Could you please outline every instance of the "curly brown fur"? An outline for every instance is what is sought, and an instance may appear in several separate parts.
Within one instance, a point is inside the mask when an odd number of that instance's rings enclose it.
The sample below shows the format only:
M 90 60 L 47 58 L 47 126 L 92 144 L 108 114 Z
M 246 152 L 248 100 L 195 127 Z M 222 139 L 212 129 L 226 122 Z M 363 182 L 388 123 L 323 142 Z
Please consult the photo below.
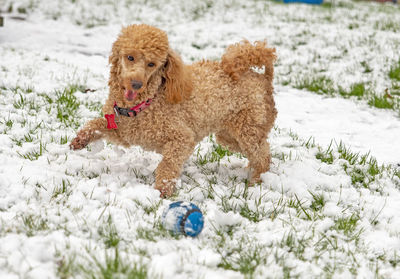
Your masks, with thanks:
M 269 145 L 267 141 L 268 134 L 272 127 L 277 113 L 272 95 L 273 63 L 275 59 L 275 49 L 267 48 L 265 42 L 250 43 L 245 41 L 228 47 L 220 62 L 214 61 L 203 61 L 189 65 L 184 65 L 180 57 L 170 48 L 166 34 L 157 28 L 145 25 L 134 25 L 124 28 L 113 46 L 109 61 L 111 65 L 109 85 L 111 90 L 103 109 L 104 114 L 112 114 L 115 101 L 121 107 L 131 107 L 149 99 L 153 99 L 151 106 L 133 118 L 121 116 L 117 118 L 118 130 L 107 130 L 107 121 L 103 118 L 91 120 L 80 130 L 70 145 L 73 150 L 81 149 L 91 142 L 102 139 L 125 146 L 140 145 L 145 149 L 155 151 L 162 154 L 163 158 L 156 170 L 155 188 L 160 190 L 162 197 L 168 197 L 174 193 L 176 181 L 179 177 L 184 163 L 192 153 L 197 143 L 212 132 L 216 134 L 217 142 L 236 152 L 242 152 L 249 160 L 249 165 L 252 170 L 250 182 L 254 183 L 260 181 L 260 174 L 269 170 L 271 158 Z M 251 67 L 264 67 L 264 74 L 255 73 Z
M 238 80 L 242 74 L 249 70 L 249 68 L 254 66 L 259 67 L 265 66 L 265 75 L 268 82 L 272 82 L 273 76 L 273 65 L 270 61 L 275 61 L 276 58 L 275 53 L 275 49 L 270 49 L 266 47 L 266 41 L 256 41 L 253 46 L 249 41 L 245 40 L 241 42 L 227 47 L 225 54 L 222 57 L 221 61 L 221 65 L 224 71 L 234 80 Z

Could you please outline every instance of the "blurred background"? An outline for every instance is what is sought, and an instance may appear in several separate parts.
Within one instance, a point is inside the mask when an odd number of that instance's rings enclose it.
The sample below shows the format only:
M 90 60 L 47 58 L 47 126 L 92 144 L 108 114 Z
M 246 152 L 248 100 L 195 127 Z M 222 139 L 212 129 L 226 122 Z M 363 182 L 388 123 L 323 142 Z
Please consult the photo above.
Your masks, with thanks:
M 87 38 L 93 34 L 103 37 L 96 45 L 98 50 L 80 48 L 80 52 L 108 56 L 111 42 L 116 36 L 121 26 L 136 23 L 145 23 L 154 25 L 167 31 L 171 44 L 183 57 L 186 62 L 198 60 L 203 58 L 218 59 L 227 45 L 245 38 L 251 40 L 266 39 L 269 45 L 277 48 L 279 58 L 276 67 L 276 83 L 285 86 L 290 86 L 311 91 L 320 94 L 355 98 L 366 101 L 371 106 L 399 111 L 400 79 L 399 74 L 400 60 L 398 52 L 400 41 L 398 34 L 400 30 L 400 8 L 396 1 L 361 1 L 339 0 L 334 1 L 304 0 L 306 2 L 315 2 L 320 4 L 285 3 L 293 0 L 277 1 L 255 0 L 209 0 L 189 1 L 167 0 L 116 0 L 61 0 L 57 1 L 41 0 L 0 0 L 0 6 L 5 25 L 15 25 L 15 36 L 34 36 L 35 32 L 24 33 L 15 22 L 29 20 L 43 25 L 43 32 L 57 26 L 66 32 L 72 28 L 85 30 Z M 10 39 L 0 38 L 3 42 Z M 57 31 L 61 38 L 62 32 Z M 70 43 L 75 44 L 72 38 Z

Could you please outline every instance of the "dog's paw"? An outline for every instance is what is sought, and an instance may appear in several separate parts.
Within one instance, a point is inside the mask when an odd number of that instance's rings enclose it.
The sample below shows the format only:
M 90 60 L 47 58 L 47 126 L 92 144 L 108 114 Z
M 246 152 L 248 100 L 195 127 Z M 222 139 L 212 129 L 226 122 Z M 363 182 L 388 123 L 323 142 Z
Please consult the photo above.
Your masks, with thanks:
M 84 148 L 89 144 L 90 140 L 90 136 L 89 134 L 82 131 L 79 131 L 77 135 L 72 141 L 69 146 L 70 146 L 70 149 L 75 150 L 80 150 Z
M 262 182 L 263 181 L 259 178 L 250 178 L 248 181 L 247 186 L 249 187 L 253 187 L 257 185 L 260 185 Z
M 160 197 L 163 198 L 168 198 L 172 196 L 175 192 L 175 186 L 176 182 L 174 181 L 165 181 L 161 184 L 163 185 L 156 185 L 155 188 L 160 191 Z

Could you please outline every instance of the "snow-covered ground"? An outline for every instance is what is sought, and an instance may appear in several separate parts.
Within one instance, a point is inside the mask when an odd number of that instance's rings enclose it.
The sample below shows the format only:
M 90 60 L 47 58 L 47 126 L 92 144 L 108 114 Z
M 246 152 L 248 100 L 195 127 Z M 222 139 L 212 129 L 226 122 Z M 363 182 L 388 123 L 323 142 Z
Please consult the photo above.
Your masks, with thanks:
M 361 103 L 353 102 L 340 98 L 328 98 L 313 94 L 308 92 L 290 88 L 278 86 L 276 90 L 276 100 L 279 113 L 277 125 L 294 131 L 303 138 L 313 137 L 320 145 L 327 146 L 333 141 L 337 143 L 343 142 L 355 152 L 366 153 L 370 152 L 375 157 L 382 163 L 395 165 L 400 163 L 400 144 L 397 142 L 400 135 L 400 118 L 393 112 L 369 107 L 365 104 Z
M 330 7 L 287 5 L 266 1 L 201 1 L 180 3 L 176 1 L 29 1 L 3 1 L 5 25 L 0 32 L 0 278 L 107 278 L 107 272 L 123 278 L 140 274 L 152 278 L 238 278 L 321 277 L 398 278 L 400 274 L 400 177 L 398 166 L 400 159 L 400 120 L 398 110 L 379 109 L 368 105 L 367 99 L 344 98 L 333 95 L 326 96 L 293 88 L 304 78 L 325 76 L 332 80 L 334 88 L 350 88 L 352 84 L 363 82 L 378 96 L 390 91 L 395 99 L 397 82 L 387 75 L 399 59 L 400 9 L 397 5 L 341 1 Z M 278 111 L 276 126 L 270 137 L 273 159 L 271 171 L 262 175 L 263 183 L 255 188 L 245 188 L 247 160 L 236 154 L 216 159 L 213 139 L 205 139 L 187 163 L 179 182 L 180 190 L 172 200 L 194 201 L 205 214 L 205 230 L 195 239 L 172 236 L 161 227 L 160 217 L 171 200 L 162 200 L 152 187 L 154 171 L 161 157 L 136 147 L 125 149 L 101 143 L 79 152 L 69 151 L 68 144 L 81 124 L 99 115 L 101 106 L 107 95 L 108 57 L 112 44 L 122 25 L 140 22 L 156 25 L 168 32 L 171 46 L 179 52 L 187 63 L 204 58 L 218 59 L 227 45 L 245 38 L 252 40 L 267 39 L 269 45 L 276 47 L 279 58 L 276 66 L 275 95 Z M 369 153 L 377 162 L 363 154 Z

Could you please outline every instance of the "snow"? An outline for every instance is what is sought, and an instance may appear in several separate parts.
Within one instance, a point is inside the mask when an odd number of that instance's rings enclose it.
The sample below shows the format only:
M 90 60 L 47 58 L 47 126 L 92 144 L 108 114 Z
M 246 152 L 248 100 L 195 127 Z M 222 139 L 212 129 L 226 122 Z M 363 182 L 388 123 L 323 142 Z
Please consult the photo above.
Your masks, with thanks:
M 0 278 L 60 278 L 60 263 L 70 259 L 75 266 L 83 265 L 94 272 L 99 268 L 89 259 L 93 257 L 104 263 L 106 252 L 113 251 L 103 238 L 115 230 L 120 240 L 119 246 L 121 258 L 129 263 L 144 263 L 150 277 L 177 278 L 245 278 L 239 269 L 242 258 L 255 251 L 260 255 L 260 264 L 253 259 L 248 265 L 256 265 L 251 276 L 258 278 L 281 278 L 289 274 L 302 277 L 324 277 L 329 267 L 338 266 L 330 275 L 339 278 L 352 278 L 354 270 L 359 278 L 371 278 L 378 274 L 386 278 L 400 277 L 398 254 L 400 247 L 400 179 L 392 173 L 400 162 L 400 120 L 397 112 L 369 107 L 365 101 L 324 96 L 291 87 L 286 82 L 322 72 L 339 86 L 348 87 L 355 82 L 371 81 L 370 86 L 380 93 L 392 85 L 386 73 L 398 56 L 399 35 L 390 30 L 378 30 L 375 23 L 387 18 L 387 14 L 399 22 L 399 9 L 396 5 L 339 1 L 337 8 L 327 9 L 303 5 L 287 5 L 266 1 L 198 1 L 181 3 L 171 0 L 164 6 L 157 1 L 135 4 L 128 1 L 49 1 L 5 0 L 4 10 L 13 3 L 14 12 L 5 14 L 5 25 L 0 31 Z M 107 96 L 108 58 L 112 44 L 122 25 L 140 22 L 156 25 L 168 33 L 171 46 L 179 52 L 187 63 L 205 58 L 218 60 L 226 46 L 245 38 L 252 40 L 267 39 L 269 45 L 276 47 L 279 59 L 276 64 L 275 98 L 279 116 L 270 137 L 273 156 L 271 170 L 261 175 L 262 185 L 246 189 L 244 182 L 248 174 L 247 159 L 236 155 L 228 156 L 200 167 L 196 164 L 197 156 L 204 156 L 212 150 L 214 144 L 206 138 L 197 146 L 178 181 L 179 191 L 172 199 L 196 203 L 204 214 L 205 222 L 203 232 L 194 239 L 167 235 L 158 229 L 164 210 L 171 201 L 160 199 L 158 191 L 153 188 L 155 170 L 161 158 L 158 154 L 143 151 L 140 147 L 122 148 L 99 142 L 82 151 L 71 152 L 66 144 L 58 142 L 62 136 L 72 139 L 78 127 L 65 125 L 58 121 L 54 105 L 48 104 L 43 94 L 53 98 L 56 91 L 73 84 L 96 90 L 92 92 L 76 92 L 75 96 L 82 103 L 76 114 L 80 125 L 99 115 L 100 111 L 88 107 L 103 103 Z M 353 152 L 363 154 L 370 152 L 380 163 L 392 167 L 378 175 L 368 188 L 352 184 L 352 178 L 344 168 L 346 161 L 338 159 L 332 164 L 323 163 L 315 157 L 316 153 L 341 142 Z M 338 218 L 348 218 L 354 215 L 360 217 L 353 234 L 360 233 L 358 241 L 335 227 Z M 315 194 L 323 196 L 325 204 L 314 216 L 307 216 Z M 39 112 L 27 105 L 22 110 L 14 107 L 21 97 L 40 106 Z M 45 152 L 36 160 L 24 159 L 22 155 L 38 151 L 41 142 Z M 373 72 L 364 74 L 359 69 L 361 61 L 367 61 Z M 260 214 L 257 221 L 245 217 L 246 210 Z M 311 137 L 319 147 L 307 147 L 303 144 Z M 17 7 L 27 7 L 28 14 L 16 14 Z M 16 143 L 28 135 L 32 137 L 31 142 Z M 350 30 L 349 24 L 360 24 L 358 31 Z M 84 278 L 83 271 L 72 270 L 78 278 Z M 149 234 L 148 239 L 139 236 L 141 230 Z M 222 268 L 226 260 L 232 268 Z M 291 246 L 288 236 L 293 237 Z
M 276 101 L 279 112 L 277 122 L 278 126 L 294 130 L 299 135 L 303 138 L 315 137 L 316 142 L 327 147 L 333 141 L 338 144 L 342 141 L 354 151 L 364 154 L 369 152 L 381 162 L 387 164 L 394 164 L 399 163 L 400 144 L 396 144 L 400 135 L 400 119 L 394 112 L 375 109 L 372 109 L 363 103 L 349 102 L 348 100 L 337 98 L 329 98 L 313 94 L 308 92 L 284 87 L 283 88 L 277 87 Z

